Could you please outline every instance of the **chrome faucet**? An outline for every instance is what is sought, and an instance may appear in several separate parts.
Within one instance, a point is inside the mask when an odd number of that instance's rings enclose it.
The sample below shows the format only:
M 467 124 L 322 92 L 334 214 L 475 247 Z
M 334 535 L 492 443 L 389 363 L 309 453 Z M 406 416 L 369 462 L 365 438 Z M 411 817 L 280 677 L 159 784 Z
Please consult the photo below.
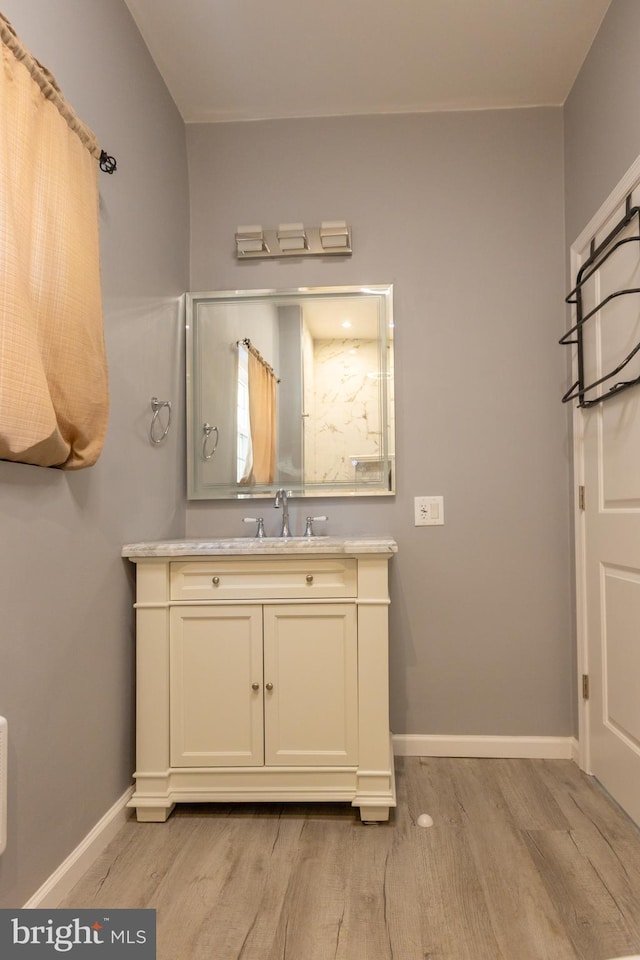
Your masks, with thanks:
M 283 510 L 282 522 L 281 537 L 290 537 L 289 520 L 288 497 L 287 491 L 283 489 L 279 489 L 276 493 L 275 498 L 274 507 L 278 509 L 281 505 Z

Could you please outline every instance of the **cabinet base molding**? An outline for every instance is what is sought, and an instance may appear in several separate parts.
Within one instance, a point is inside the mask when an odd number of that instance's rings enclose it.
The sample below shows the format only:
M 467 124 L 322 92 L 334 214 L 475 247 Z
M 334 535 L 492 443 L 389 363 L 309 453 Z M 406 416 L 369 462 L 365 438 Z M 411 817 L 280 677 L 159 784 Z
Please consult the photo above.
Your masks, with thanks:
M 136 774 L 136 789 L 127 806 L 136 809 L 137 820 L 141 822 L 165 822 L 176 803 L 184 802 L 223 803 L 266 802 L 346 802 L 360 809 L 361 820 L 369 822 L 388 820 L 390 808 L 396 806 L 395 781 L 394 770 L 361 771 L 356 768 L 244 768 L 233 767 L 229 768 L 196 768 L 183 770 L 172 768 L 165 772 L 149 772 Z

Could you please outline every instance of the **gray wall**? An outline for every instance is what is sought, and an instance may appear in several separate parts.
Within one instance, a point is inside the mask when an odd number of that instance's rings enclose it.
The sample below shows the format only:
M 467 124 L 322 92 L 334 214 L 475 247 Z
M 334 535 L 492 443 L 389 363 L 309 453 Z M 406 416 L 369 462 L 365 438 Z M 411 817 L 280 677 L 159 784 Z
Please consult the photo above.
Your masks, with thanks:
M 400 547 L 392 569 L 391 643 L 392 725 L 395 734 L 566 735 L 573 733 L 568 447 L 565 411 L 560 402 L 565 385 L 565 357 L 557 342 L 564 329 L 564 272 L 562 110 L 552 109 L 323 119 L 187 126 L 191 198 L 191 287 L 192 291 L 394 282 L 395 288 L 397 399 L 397 496 L 387 499 L 316 501 L 312 512 L 329 514 L 328 533 L 393 534 Z M 236 261 L 232 255 L 237 224 L 303 221 L 310 225 L 345 217 L 353 229 L 354 255 L 345 261 Z M 186 533 L 193 536 L 242 535 L 246 503 L 194 502 L 187 507 Z M 444 494 L 446 524 L 441 527 L 413 527 L 413 497 Z M 298 532 L 311 503 L 293 503 L 292 515 Z M 276 528 L 276 513 L 266 504 L 267 527 Z
M 186 152 L 183 124 L 121 0 L 3 0 L 2 9 L 32 53 L 52 70 L 69 101 L 119 163 L 114 176 L 100 175 L 102 270 L 111 399 L 110 423 L 104 452 L 96 467 L 75 474 L 4 462 L 0 463 L 0 711 L 10 722 L 8 848 L 0 860 L 0 906 L 18 907 L 33 894 L 129 786 L 133 767 L 133 666 L 132 567 L 118 557 L 123 542 L 182 534 L 184 525 L 183 464 L 182 292 L 188 287 L 188 213 Z M 174 427 L 166 446 L 153 448 L 147 439 L 152 395 L 174 401 Z
M 640 153 L 640 59 L 638 55 L 638 42 L 640 38 L 640 4 L 635 0 L 613 0 L 565 106 L 565 154 L 566 232 L 568 246 L 574 241 Z

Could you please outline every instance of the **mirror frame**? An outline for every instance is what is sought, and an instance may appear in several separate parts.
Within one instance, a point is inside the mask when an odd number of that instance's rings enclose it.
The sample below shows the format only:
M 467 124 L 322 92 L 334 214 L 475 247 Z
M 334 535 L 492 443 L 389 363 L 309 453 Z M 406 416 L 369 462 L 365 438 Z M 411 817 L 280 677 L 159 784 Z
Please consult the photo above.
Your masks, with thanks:
M 220 291 L 186 294 L 186 423 L 187 445 L 187 496 L 189 500 L 254 499 L 273 497 L 279 488 L 286 488 L 293 498 L 358 497 L 394 496 L 396 487 L 395 467 L 394 364 L 394 354 L 392 349 L 389 363 L 389 345 L 393 343 L 393 284 L 376 284 L 356 286 L 340 286 Z M 386 427 L 387 443 L 380 459 L 385 465 L 383 473 L 389 477 L 387 484 L 368 481 L 360 485 L 341 482 L 294 483 L 281 481 L 245 487 L 232 483 L 202 484 L 198 476 L 199 453 L 202 442 L 198 405 L 194 395 L 196 389 L 197 311 L 200 303 L 217 302 L 243 303 L 270 302 L 287 299 L 294 303 L 305 300 L 335 299 L 337 297 L 376 297 L 378 301 L 379 370 L 382 425 L 382 432 Z

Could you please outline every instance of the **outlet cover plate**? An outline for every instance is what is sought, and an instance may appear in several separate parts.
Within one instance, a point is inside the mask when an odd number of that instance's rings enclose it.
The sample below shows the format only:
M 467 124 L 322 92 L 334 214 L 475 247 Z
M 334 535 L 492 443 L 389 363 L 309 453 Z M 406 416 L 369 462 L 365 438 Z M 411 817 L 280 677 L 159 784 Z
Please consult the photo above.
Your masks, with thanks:
M 444 525 L 444 513 L 443 496 L 421 496 L 414 498 L 414 514 L 415 526 L 432 525 Z

